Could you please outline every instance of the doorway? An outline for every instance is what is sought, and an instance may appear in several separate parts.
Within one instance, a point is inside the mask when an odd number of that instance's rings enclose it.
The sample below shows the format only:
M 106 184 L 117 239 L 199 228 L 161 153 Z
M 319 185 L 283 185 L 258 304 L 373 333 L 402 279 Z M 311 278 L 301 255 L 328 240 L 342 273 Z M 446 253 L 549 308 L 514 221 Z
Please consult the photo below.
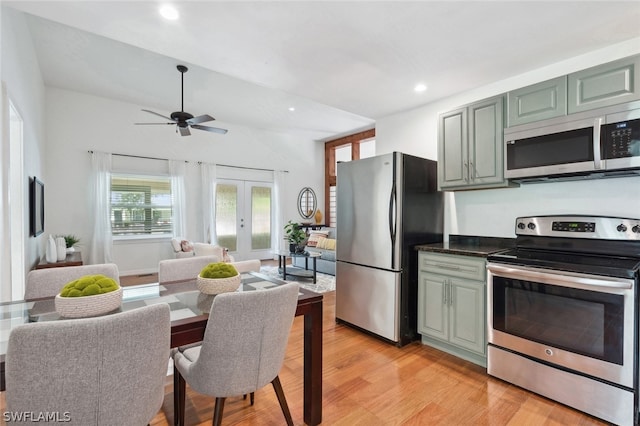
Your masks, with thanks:
M 273 184 L 269 182 L 230 180 L 218 180 L 216 184 L 215 200 L 216 235 L 218 244 L 229 249 L 229 253 L 237 260 L 258 259 L 264 259 L 271 258 L 272 210 Z

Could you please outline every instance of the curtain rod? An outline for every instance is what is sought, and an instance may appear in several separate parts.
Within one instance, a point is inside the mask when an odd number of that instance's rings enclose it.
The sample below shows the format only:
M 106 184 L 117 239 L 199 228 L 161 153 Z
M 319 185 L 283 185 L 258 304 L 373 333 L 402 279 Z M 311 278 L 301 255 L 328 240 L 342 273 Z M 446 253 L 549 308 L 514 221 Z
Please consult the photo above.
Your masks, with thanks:
M 169 159 L 163 158 L 145 156 L 133 155 L 129 154 L 111 153 L 111 155 L 127 157 L 134 158 L 146 159 L 164 161 L 169 161 Z M 88 153 L 93 154 L 94 152 L 95 151 L 89 150 L 88 149 Z M 186 164 L 189 161 L 185 160 L 184 160 Z
M 115 153 L 110 154 L 113 155 L 134 158 L 147 159 L 165 161 L 169 161 L 169 159 L 163 158 L 136 155 Z M 232 168 L 245 169 L 263 171 L 274 171 L 273 169 L 255 168 L 251 167 L 237 166 L 221 164 L 214 164 L 222 167 L 228 167 Z M 93 154 L 94 151 L 88 149 L 88 153 Z M 289 173 L 289 170 L 283 170 L 284 173 Z M 204 163 L 199 161 L 196 163 L 200 165 Z M 184 159 L 185 163 L 189 163 L 190 162 Z
M 254 170 L 263 171 L 276 171 L 272 169 L 258 168 L 253 167 L 237 166 L 215 163 L 216 166 L 233 168 L 244 169 Z M 282 172 L 286 173 L 290 173 L 289 172 L 288 170 L 282 170 Z M 203 164 L 203 162 L 198 162 L 199 165 Z

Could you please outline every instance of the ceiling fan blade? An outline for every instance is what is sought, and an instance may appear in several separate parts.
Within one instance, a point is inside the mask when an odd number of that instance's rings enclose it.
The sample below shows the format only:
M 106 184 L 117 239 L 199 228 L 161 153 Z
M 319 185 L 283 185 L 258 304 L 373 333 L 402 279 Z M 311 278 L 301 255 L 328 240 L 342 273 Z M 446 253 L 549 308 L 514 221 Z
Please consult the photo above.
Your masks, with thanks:
M 225 134 L 229 131 L 228 130 L 219 128 L 205 126 L 197 125 L 192 125 L 191 127 L 195 129 L 197 129 L 212 132 L 221 134 Z
M 141 110 L 158 116 L 168 120 L 172 120 L 173 121 L 170 117 L 167 117 L 163 115 L 149 110 L 143 109 Z M 175 125 L 175 120 L 174 123 Z
M 209 121 L 213 121 L 216 119 L 212 117 L 209 115 L 205 114 L 186 120 L 190 125 L 192 125 L 197 124 Z
M 186 136 L 190 135 L 190 132 L 188 127 L 183 127 L 177 126 L 177 130 L 178 130 L 181 136 Z

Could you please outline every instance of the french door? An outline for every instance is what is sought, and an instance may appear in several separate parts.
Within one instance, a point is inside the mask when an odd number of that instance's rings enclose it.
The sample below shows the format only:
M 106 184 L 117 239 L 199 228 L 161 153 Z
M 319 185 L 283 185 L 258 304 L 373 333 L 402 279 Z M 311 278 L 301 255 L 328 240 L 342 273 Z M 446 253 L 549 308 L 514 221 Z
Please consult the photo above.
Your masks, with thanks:
M 216 220 L 216 232 L 218 244 L 229 249 L 229 253 L 237 260 L 258 259 L 264 259 L 271 258 L 272 214 L 272 205 L 273 185 L 269 182 L 260 182 L 236 180 L 218 180 L 216 186 L 215 214 Z

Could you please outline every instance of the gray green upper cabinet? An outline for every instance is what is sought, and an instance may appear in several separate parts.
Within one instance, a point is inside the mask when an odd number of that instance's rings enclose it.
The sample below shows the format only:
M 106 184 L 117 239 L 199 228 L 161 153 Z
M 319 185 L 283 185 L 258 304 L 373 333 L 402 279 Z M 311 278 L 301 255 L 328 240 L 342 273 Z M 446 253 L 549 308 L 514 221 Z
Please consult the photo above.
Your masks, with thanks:
M 567 76 L 557 78 L 508 92 L 508 127 L 524 124 L 540 120 L 562 116 L 567 114 Z
M 631 57 L 594 67 L 568 75 L 568 113 L 574 113 L 636 100 L 640 99 L 640 91 L 638 87 L 640 80 L 640 54 Z
M 439 115 L 438 157 L 439 164 L 438 173 L 438 184 L 440 189 L 445 190 L 491 188 L 507 186 L 504 176 L 503 153 L 502 141 L 503 137 L 504 115 L 503 96 L 498 96 L 462 107 Z

